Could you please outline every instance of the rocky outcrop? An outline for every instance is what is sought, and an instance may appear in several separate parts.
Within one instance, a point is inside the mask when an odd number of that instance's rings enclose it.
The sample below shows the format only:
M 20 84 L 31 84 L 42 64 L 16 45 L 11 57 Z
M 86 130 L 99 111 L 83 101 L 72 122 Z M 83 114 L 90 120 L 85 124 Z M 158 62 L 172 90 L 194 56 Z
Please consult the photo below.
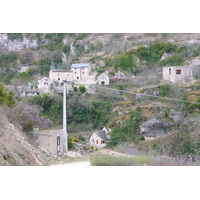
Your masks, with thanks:
M 171 110 L 169 113 L 169 118 L 170 118 L 174 121 L 176 125 L 180 125 L 183 121 L 184 119 L 183 114 L 179 113 L 181 112 L 176 112 L 175 110 Z
M 24 49 L 32 48 L 36 48 L 38 47 L 37 40 L 31 40 L 26 37 L 22 37 L 24 38 L 21 40 L 15 40 L 13 41 L 9 40 L 7 34 L 0 34 L 0 48 L 3 49 L 7 50 L 8 51 L 20 51 Z
M 155 118 L 153 118 L 140 125 L 140 134 L 141 134 L 148 137 L 156 137 L 161 136 L 165 134 L 166 128 L 170 127 L 170 124 L 163 122 L 159 119 Z

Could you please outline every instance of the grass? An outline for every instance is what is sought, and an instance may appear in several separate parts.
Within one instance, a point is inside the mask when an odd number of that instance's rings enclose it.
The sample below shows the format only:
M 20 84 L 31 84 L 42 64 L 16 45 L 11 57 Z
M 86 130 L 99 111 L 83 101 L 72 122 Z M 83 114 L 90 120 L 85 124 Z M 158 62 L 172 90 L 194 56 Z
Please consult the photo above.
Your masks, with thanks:
M 136 153 L 137 155 L 133 154 L 131 155 L 129 154 L 117 156 L 101 154 L 97 151 L 90 155 L 90 160 L 91 166 L 199 166 L 200 164 L 199 162 L 185 162 L 185 158 L 181 158 L 171 157 L 163 155 L 158 155 L 152 152 L 150 153 Z
M 94 153 L 94 154 L 90 156 L 90 160 L 91 166 L 136 166 L 147 165 L 145 164 L 149 161 L 148 160 L 146 157 L 140 156 L 133 156 L 129 157 L 121 156 L 117 157 L 105 155 L 101 155 L 98 153 Z

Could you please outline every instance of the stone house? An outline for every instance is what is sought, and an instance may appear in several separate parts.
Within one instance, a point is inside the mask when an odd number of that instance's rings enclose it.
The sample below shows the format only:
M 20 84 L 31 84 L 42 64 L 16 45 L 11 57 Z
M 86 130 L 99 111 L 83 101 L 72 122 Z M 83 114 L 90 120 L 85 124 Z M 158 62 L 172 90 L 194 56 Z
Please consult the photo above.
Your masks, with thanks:
M 94 131 L 91 135 L 89 139 L 90 145 L 91 146 L 92 146 L 97 149 L 100 149 L 105 147 L 107 143 L 108 139 L 107 135 L 106 137 L 106 132 L 104 130 L 100 130 L 98 131 Z
M 51 87 L 50 79 L 46 77 L 41 77 L 38 81 L 38 89 L 48 92 L 50 91 Z
M 51 155 L 62 155 L 64 150 L 63 149 L 63 131 L 62 129 L 56 130 L 39 130 L 38 126 L 37 128 L 36 126 L 34 129 L 34 134 L 36 137 L 36 141 L 37 145 L 41 147 Z
M 96 82 L 100 85 L 109 85 L 110 81 L 110 79 L 108 75 L 104 72 L 105 73 L 100 74 L 97 78 Z
M 23 88 L 22 89 L 22 93 L 21 94 L 23 97 L 36 96 L 40 94 L 40 93 L 37 89 Z
M 183 81 L 189 79 L 189 80 L 191 79 L 193 75 L 193 71 L 191 67 L 187 66 L 171 66 L 169 67 L 163 67 L 163 79 L 174 83 L 181 81 Z
M 49 78 L 51 82 L 51 83 L 55 82 L 59 82 L 61 86 L 63 82 L 64 81 L 71 81 L 77 84 L 95 84 L 96 82 L 95 83 L 96 74 L 91 72 L 91 65 L 89 64 L 82 63 L 78 64 L 72 64 L 71 68 L 70 70 L 66 70 L 54 69 L 50 70 L 49 74 Z

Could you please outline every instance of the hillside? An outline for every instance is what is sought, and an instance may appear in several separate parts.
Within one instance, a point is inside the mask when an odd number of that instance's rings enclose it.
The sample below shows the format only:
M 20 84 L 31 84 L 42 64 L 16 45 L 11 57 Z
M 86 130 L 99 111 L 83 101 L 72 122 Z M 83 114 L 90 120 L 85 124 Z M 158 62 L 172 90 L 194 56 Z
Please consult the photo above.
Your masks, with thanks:
M 39 77 L 48 76 L 50 69 L 70 69 L 72 63 L 90 63 L 93 71 L 98 75 L 106 71 L 110 79 L 110 84 L 106 86 L 90 85 L 75 85 L 67 95 L 67 121 L 68 125 L 70 149 L 77 151 L 84 154 L 94 151 L 94 147 L 89 147 L 87 143 L 89 135 L 94 131 L 106 126 L 112 129 L 107 147 L 122 153 L 134 154 L 138 152 L 148 154 L 148 153 L 182 159 L 191 156 L 194 162 L 200 159 L 199 127 L 200 115 L 200 34 L 195 33 L 189 34 L 161 33 L 126 33 L 122 34 L 114 33 L 99 34 L 95 33 L 52 33 L 44 34 L 12 33 L 8 34 L 0 34 L 0 78 L 4 85 L 15 92 L 15 103 L 10 102 L 10 95 L 6 97 L 10 105 L 2 104 L 0 126 L 1 134 L 0 138 L 1 148 L 1 165 L 40 165 L 46 162 L 47 157 L 40 152 L 39 148 L 35 145 L 32 134 L 34 125 L 43 129 L 62 128 L 62 92 L 51 92 L 40 95 L 25 97 L 19 95 L 19 90 L 33 85 L 37 85 Z M 192 79 L 174 83 L 163 80 L 163 68 L 168 66 L 185 66 L 193 69 Z M 127 79 L 116 80 L 112 79 L 120 70 Z M 25 72 L 20 71 L 24 66 L 29 69 Z
M 15 165 L 24 166 L 29 165 L 33 166 L 42 165 L 44 161 L 44 157 L 39 150 L 29 143 L 25 135 L 21 130 L 20 127 L 15 124 L 11 123 L 7 117 L 6 118 L 5 112 L 6 111 L 1 108 L 0 109 L 0 165 Z

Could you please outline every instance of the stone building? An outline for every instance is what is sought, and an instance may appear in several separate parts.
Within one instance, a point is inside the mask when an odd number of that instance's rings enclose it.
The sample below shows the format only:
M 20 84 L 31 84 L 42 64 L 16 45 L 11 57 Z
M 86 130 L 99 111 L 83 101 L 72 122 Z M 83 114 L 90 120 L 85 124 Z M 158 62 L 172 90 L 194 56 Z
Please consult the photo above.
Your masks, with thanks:
M 191 79 L 193 75 L 193 71 L 191 67 L 187 66 L 171 66 L 169 67 L 163 67 L 163 79 L 174 83 L 185 80 L 190 79 Z
M 90 146 L 93 146 L 95 148 L 100 149 L 105 147 L 107 143 L 108 139 L 107 135 L 106 137 L 106 132 L 103 130 L 98 130 L 100 131 L 96 131 L 92 133 L 89 139 L 90 143 Z
M 49 154 L 50 155 L 62 155 L 63 153 L 63 131 L 62 129 L 56 130 L 39 130 L 38 126 L 37 128 L 36 126 L 34 129 L 34 134 L 36 137 L 38 146 L 39 146 L 46 150 Z
M 21 96 L 26 97 L 30 97 L 40 95 L 40 94 L 39 90 L 35 89 L 27 88 L 23 87 L 25 88 L 22 88 L 22 92 L 21 93 L 20 92 Z
M 96 74 L 91 72 L 91 65 L 89 64 L 82 63 L 78 64 L 72 64 L 71 68 L 70 70 L 66 70 L 54 69 L 50 70 L 49 74 L 49 78 L 51 82 L 51 83 L 56 82 L 60 83 L 61 86 L 64 80 L 65 81 L 71 81 L 77 84 L 94 84 L 96 83 L 95 78 L 96 80 Z
M 105 73 L 101 73 L 103 74 L 100 74 L 97 78 L 96 82 L 100 85 L 109 85 L 110 81 L 110 80 L 109 76 Z

